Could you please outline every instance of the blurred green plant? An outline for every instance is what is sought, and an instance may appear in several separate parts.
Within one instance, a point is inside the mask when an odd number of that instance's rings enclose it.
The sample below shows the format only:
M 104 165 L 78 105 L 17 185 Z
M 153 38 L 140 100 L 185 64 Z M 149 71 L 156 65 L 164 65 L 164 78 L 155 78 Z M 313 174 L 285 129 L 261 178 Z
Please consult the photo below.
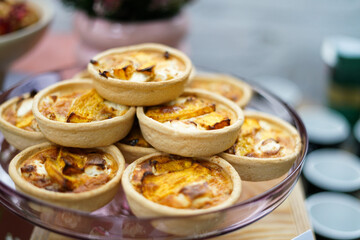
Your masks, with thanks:
M 185 5 L 193 0 L 61 0 L 66 5 L 72 7 L 76 9 L 84 12 L 88 15 L 92 17 L 100 17 L 115 21 L 141 21 L 161 19 L 170 18 L 178 14 Z

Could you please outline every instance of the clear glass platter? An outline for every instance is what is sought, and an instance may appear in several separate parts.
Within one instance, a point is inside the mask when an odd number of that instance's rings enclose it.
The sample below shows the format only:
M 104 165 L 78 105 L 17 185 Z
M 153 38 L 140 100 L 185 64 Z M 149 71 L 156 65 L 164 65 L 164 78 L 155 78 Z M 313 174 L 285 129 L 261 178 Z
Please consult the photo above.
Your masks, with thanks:
M 300 118 L 292 108 L 271 94 L 258 87 L 253 86 L 254 94 L 246 109 L 251 109 L 269 113 L 279 117 L 291 123 L 299 131 L 302 143 L 302 148 L 300 154 L 287 174 L 280 178 L 269 181 L 257 182 L 247 182 L 243 181 L 241 198 L 235 205 L 219 211 L 188 217 L 171 217 L 139 219 L 132 214 L 121 188 L 117 195 L 109 204 L 94 212 L 88 213 L 57 207 L 25 195 L 15 190 L 14 184 L 8 174 L 9 161 L 19 152 L 8 144 L 0 133 L 0 202 L 11 211 L 34 224 L 48 230 L 79 239 L 142 239 L 146 238 L 167 239 L 202 239 L 222 235 L 237 230 L 257 221 L 271 212 L 287 198 L 299 178 L 307 148 L 307 136 L 305 128 Z M 51 72 L 33 76 L 0 95 L 0 103 L 34 89 L 39 90 L 54 83 L 73 75 L 73 71 L 65 71 Z M 161 227 L 173 222 L 177 224 L 185 223 L 190 220 L 198 219 L 202 221 L 208 218 L 212 223 L 205 229 L 198 229 L 194 226 L 180 235 L 175 235 L 161 231 Z

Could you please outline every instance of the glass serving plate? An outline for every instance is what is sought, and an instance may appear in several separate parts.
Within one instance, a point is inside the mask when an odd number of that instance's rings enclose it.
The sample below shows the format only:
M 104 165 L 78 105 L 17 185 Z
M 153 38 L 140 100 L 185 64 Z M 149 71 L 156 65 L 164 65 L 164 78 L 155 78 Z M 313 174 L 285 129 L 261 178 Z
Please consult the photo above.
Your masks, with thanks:
M 0 133 L 0 202 L 11 211 L 32 223 L 48 230 L 79 239 L 142 239 L 146 238 L 167 239 L 199 239 L 222 235 L 237 230 L 257 221 L 274 210 L 287 198 L 299 178 L 307 148 L 307 135 L 303 124 L 296 112 L 282 101 L 258 87 L 253 86 L 254 94 L 249 104 L 246 108 L 269 113 L 277 116 L 293 124 L 299 131 L 302 143 L 302 148 L 300 154 L 287 174 L 280 178 L 269 181 L 257 182 L 247 182 L 243 181 L 241 197 L 237 203 L 225 209 L 205 214 L 188 217 L 170 217 L 139 219 L 133 215 L 128 205 L 122 189 L 110 203 L 95 212 L 87 213 L 54 206 L 16 191 L 13 182 L 8 174 L 9 161 L 19 152 L 8 144 Z M 28 79 L 0 95 L 0 103 L 34 89 L 39 90 L 54 83 L 73 75 L 67 71 L 60 71 L 37 75 Z M 199 229 L 196 225 L 190 226 L 189 231 L 173 234 L 161 231 L 167 224 L 185 224 L 189 221 L 212 221 L 205 229 Z

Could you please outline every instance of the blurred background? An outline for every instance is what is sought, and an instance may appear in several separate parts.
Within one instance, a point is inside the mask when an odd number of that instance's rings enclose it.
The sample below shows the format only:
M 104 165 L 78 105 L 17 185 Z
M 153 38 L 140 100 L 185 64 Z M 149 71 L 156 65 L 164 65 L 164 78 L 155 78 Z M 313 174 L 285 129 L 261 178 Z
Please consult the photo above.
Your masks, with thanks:
M 112 47 L 150 41 L 156 41 L 177 47 L 186 52 L 197 67 L 222 72 L 234 74 L 254 84 L 259 84 L 276 94 L 286 102 L 296 108 L 303 119 L 309 134 L 310 144 L 309 154 L 317 154 L 325 148 L 352 154 L 349 169 L 357 169 L 355 175 L 359 178 L 360 172 L 359 167 L 360 125 L 358 121 L 360 113 L 360 1 L 350 0 L 308 0 L 296 1 L 282 0 L 276 1 L 264 0 L 260 1 L 244 0 L 195 0 L 189 1 L 171 0 L 135 1 L 129 5 L 123 4 L 124 1 L 98 0 L 93 1 L 47 0 L 54 6 L 55 14 L 46 34 L 25 54 L 8 65 L 2 89 L 7 89 L 30 75 L 59 69 L 76 67 L 80 70 L 85 68 L 86 64 L 94 53 Z M 355 182 L 354 188 L 345 190 L 317 183 L 310 175 L 319 173 L 309 169 L 304 182 L 308 196 L 321 191 L 345 192 L 349 195 L 359 199 L 359 180 L 350 179 L 351 183 L 344 181 L 346 186 Z M 331 179 L 338 178 L 341 156 L 334 160 L 334 165 L 328 165 Z M 321 158 L 328 159 L 337 155 L 332 152 L 321 152 Z M 144 13 L 144 9 L 151 9 L 152 14 Z M 348 170 L 343 169 L 341 176 L 345 176 Z M 130 10 L 122 11 L 123 6 L 128 6 Z M 3 49 L 0 56 L 5 56 Z M 90 13 L 90 19 L 85 12 Z
M 288 79 L 298 85 L 304 95 L 305 101 L 325 102 L 326 98 L 327 81 L 325 65 L 321 57 L 321 47 L 324 40 L 329 37 L 342 35 L 360 38 L 359 26 L 360 22 L 360 1 L 327 0 L 277 1 L 264 0 L 260 2 L 247 0 L 194 0 L 184 7 L 189 21 L 188 31 L 185 37 L 186 49 L 195 65 L 201 66 L 219 71 L 234 73 L 249 79 L 266 76 L 275 76 Z M 55 4 L 56 13 L 47 35 L 60 35 L 64 37 L 75 33 L 74 24 L 74 11 L 70 8 L 66 8 L 61 0 L 50 0 Z M 30 59 L 47 41 L 46 37 L 39 45 L 24 57 L 19 63 L 14 65 L 7 79 L 5 87 L 9 87 L 14 81 L 12 75 L 26 73 L 30 70 L 24 67 L 25 60 Z M 78 44 L 65 38 L 55 50 L 69 51 L 65 48 L 76 50 Z M 44 69 L 37 66 L 33 71 Z M 61 58 L 57 61 L 66 61 Z M 51 55 L 56 53 L 46 52 Z

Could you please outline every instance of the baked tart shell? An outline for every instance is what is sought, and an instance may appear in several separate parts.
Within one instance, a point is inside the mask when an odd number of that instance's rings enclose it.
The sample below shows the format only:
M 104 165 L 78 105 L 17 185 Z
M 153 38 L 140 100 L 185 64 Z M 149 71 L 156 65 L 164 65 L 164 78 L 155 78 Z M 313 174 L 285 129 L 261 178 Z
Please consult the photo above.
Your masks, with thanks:
M 24 161 L 35 154 L 54 145 L 50 143 L 44 143 L 30 147 L 22 151 L 13 158 L 9 166 L 9 174 L 15 184 L 16 189 L 35 198 L 58 206 L 84 211 L 93 211 L 102 207 L 112 200 L 119 188 L 122 175 L 125 165 L 124 158 L 118 148 L 113 145 L 96 148 L 111 155 L 118 165 L 118 169 L 115 176 L 112 179 L 102 186 L 85 192 L 77 193 L 65 193 L 49 191 L 35 186 L 25 180 L 21 175 L 20 165 Z
M 94 85 L 99 94 L 106 99 L 116 103 L 131 106 L 150 106 L 159 104 L 173 100 L 182 93 L 190 75 L 192 68 L 192 64 L 189 58 L 179 50 L 160 44 L 146 43 L 148 44 L 143 44 L 111 49 L 96 55 L 92 60 L 96 61 L 102 58 L 102 57 L 116 53 L 122 53 L 130 51 L 145 50 L 151 50 L 160 52 L 164 52 L 168 51 L 170 54 L 175 56 L 183 61 L 185 69 L 183 74 L 173 79 L 159 82 L 134 82 L 125 80 L 121 80 L 110 77 L 107 78 L 100 76 L 98 70 L 90 62 L 88 65 L 88 71 L 94 81 Z
M 237 105 L 243 108 L 250 102 L 252 95 L 252 90 L 251 86 L 240 79 L 224 74 L 199 73 L 193 77 L 191 81 L 190 86 L 191 88 L 191 84 L 195 84 L 197 82 L 211 83 L 215 82 L 222 83 L 226 84 L 230 86 L 234 89 L 240 90 L 242 93 L 242 95 L 238 100 L 234 101 Z
M 199 159 L 209 161 L 218 165 L 230 176 L 233 184 L 233 191 L 227 200 L 215 206 L 205 209 L 179 209 L 159 204 L 147 199 L 141 194 L 135 190 L 131 183 L 132 174 L 137 164 L 139 164 L 155 156 L 163 155 L 166 153 L 157 152 L 138 159 L 128 166 L 125 170 L 122 179 L 122 185 L 128 202 L 131 209 L 135 216 L 142 218 L 167 217 L 193 216 L 193 217 L 172 219 L 156 220 L 152 221 L 152 225 L 159 230 L 176 235 L 186 235 L 200 233 L 213 228 L 216 224 L 220 223 L 224 216 L 221 212 L 218 212 L 210 214 L 209 213 L 231 206 L 233 204 L 239 199 L 241 191 L 241 180 L 235 169 L 226 161 L 217 156 L 215 156 Z M 199 214 L 205 214 L 207 215 L 194 216 Z
M 131 128 L 134 120 L 135 112 L 135 107 L 130 107 L 124 115 L 105 120 L 82 123 L 68 123 L 50 120 L 41 113 L 38 107 L 41 100 L 48 95 L 55 92 L 66 91 L 70 89 L 74 91 L 93 88 L 92 81 L 88 79 L 76 79 L 74 80 L 66 80 L 42 90 L 35 96 L 33 106 L 33 112 L 41 130 L 47 139 L 59 145 L 70 147 L 89 148 L 93 147 L 106 146 L 115 143 L 127 135 Z
M 260 158 L 254 157 L 240 156 L 223 152 L 218 155 L 228 161 L 237 171 L 241 177 L 245 181 L 265 181 L 281 177 L 282 176 L 287 173 L 300 153 L 302 144 L 298 131 L 289 123 L 279 118 L 265 113 L 252 111 L 244 111 L 245 117 L 253 117 L 258 119 L 262 119 L 279 126 L 289 133 L 295 142 L 294 152 L 283 157 L 271 158 Z
M 207 91 L 199 89 L 186 89 L 183 95 L 194 95 L 198 97 L 211 100 L 226 106 L 229 110 L 233 112 L 234 120 L 231 125 L 220 129 L 212 130 L 182 131 L 165 125 L 145 115 L 143 107 L 137 107 L 137 115 L 142 133 L 145 140 L 155 148 L 161 151 L 182 156 L 191 157 L 211 156 L 219 153 L 231 147 L 236 140 L 239 131 L 243 122 L 244 118 L 242 110 L 233 102 L 219 95 L 211 93 Z
M 5 110 L 6 109 L 13 104 L 15 104 L 19 99 L 19 97 L 15 97 L 10 99 L 4 103 L 0 106 L 0 129 L 4 137 L 7 141 L 10 144 L 19 150 L 22 150 L 28 147 L 48 141 L 45 137 L 41 132 L 34 132 L 25 130 L 17 127 L 13 125 L 7 121 L 2 117 Z

